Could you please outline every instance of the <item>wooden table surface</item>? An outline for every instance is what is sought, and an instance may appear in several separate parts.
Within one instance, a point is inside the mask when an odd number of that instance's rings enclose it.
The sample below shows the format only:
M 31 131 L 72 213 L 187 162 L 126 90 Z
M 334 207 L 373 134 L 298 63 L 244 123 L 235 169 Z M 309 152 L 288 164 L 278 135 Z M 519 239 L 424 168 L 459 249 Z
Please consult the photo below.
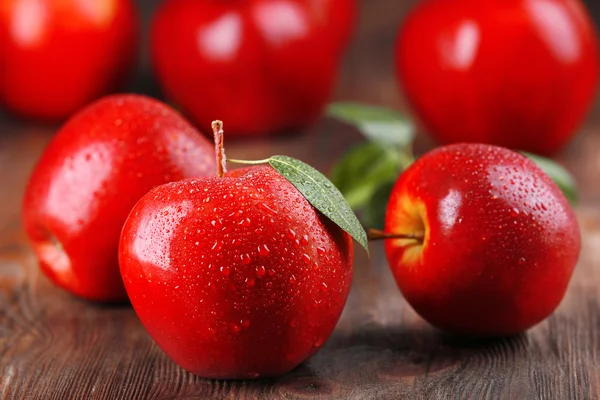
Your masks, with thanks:
M 600 109 L 597 103 L 580 134 L 557 158 L 573 172 L 580 185 L 582 202 L 577 210 L 583 233 L 583 246 L 580 261 L 564 301 L 554 315 L 525 334 L 503 340 L 485 341 L 461 340 L 440 333 L 421 320 L 403 300 L 391 276 L 380 243 L 373 244 L 371 261 L 357 250 L 353 287 L 344 312 L 332 337 L 318 354 L 289 374 L 277 379 L 253 381 L 219 381 L 200 379 L 180 369 L 164 355 L 147 334 L 130 306 L 108 307 L 81 301 L 55 288 L 40 272 L 26 241 L 20 221 L 20 205 L 28 174 L 57 127 L 40 127 L 0 116 L 0 397 L 7 399 L 207 399 L 211 398 L 306 399 L 434 399 L 438 398 L 589 399 L 600 397 L 600 183 Z M 346 58 L 335 95 L 336 99 L 356 100 L 404 108 L 394 81 L 391 55 L 396 27 L 411 1 L 371 0 L 364 2 L 360 28 Z M 284 137 L 226 144 L 230 157 L 260 158 L 273 154 L 286 154 L 300 158 L 327 172 L 336 156 L 361 139 L 358 133 L 336 122 L 324 120 L 305 132 Z M 142 75 L 134 89 L 152 93 L 154 86 Z M 429 149 L 430 142 L 422 136 L 418 148 Z M 600 6 L 596 1 L 592 13 L 598 13 Z

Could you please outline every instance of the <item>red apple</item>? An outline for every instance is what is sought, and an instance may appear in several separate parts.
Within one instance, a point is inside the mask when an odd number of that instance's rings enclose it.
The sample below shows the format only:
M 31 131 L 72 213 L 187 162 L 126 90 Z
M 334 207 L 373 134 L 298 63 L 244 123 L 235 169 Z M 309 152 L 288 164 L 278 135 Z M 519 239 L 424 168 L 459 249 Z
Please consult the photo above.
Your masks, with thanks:
M 43 271 L 55 284 L 74 294 L 90 300 L 107 301 L 119 301 L 127 298 L 120 275 L 118 264 L 118 250 L 119 236 L 125 219 L 137 201 L 152 188 L 164 183 L 191 177 L 213 175 L 215 170 L 212 145 L 173 110 L 160 102 L 142 96 L 120 95 L 102 99 L 79 112 L 64 125 L 45 150 L 32 175 L 26 190 L 23 206 L 24 227 Z
M 0 0 L 0 102 L 13 112 L 25 117 L 52 121 L 63 120 L 91 101 L 118 88 L 128 76 L 136 62 L 138 38 L 138 23 L 135 8 L 130 0 Z
M 598 44 L 593 24 L 580 0 L 519 0 L 505 1 L 457 0 L 451 1 L 427 0 L 421 2 L 406 18 L 399 32 L 396 51 L 397 73 L 407 100 L 427 131 L 441 143 L 466 142 L 481 142 L 544 154 L 552 153 L 561 149 L 576 132 L 595 96 L 599 73 Z
M 289 371 L 315 353 L 331 334 L 342 312 L 351 284 L 353 248 L 351 237 L 314 208 L 293 185 L 269 165 L 236 170 L 220 177 L 187 180 L 160 186 L 145 195 L 133 209 L 124 226 L 121 238 L 119 259 L 124 283 L 135 311 L 154 340 L 181 367 L 201 377 L 232 379 L 278 376 Z
M 229 135 L 260 135 L 308 125 L 319 118 L 334 86 L 339 63 L 354 27 L 355 0 L 276 0 L 222 1 L 200 0 L 166 0 L 161 4 L 152 23 L 151 34 L 152 61 L 160 83 L 166 94 L 200 126 L 208 126 L 217 115 L 227 121 Z
M 510 335 L 526 330 L 549 316 L 559 304 L 566 290 L 580 252 L 580 233 L 575 215 L 561 191 L 548 176 L 526 157 L 504 148 L 475 144 L 458 144 L 436 149 L 419 159 L 404 172 L 394 186 L 388 205 L 385 223 L 386 252 L 392 272 L 405 298 L 424 319 L 439 328 L 453 333 L 482 336 Z

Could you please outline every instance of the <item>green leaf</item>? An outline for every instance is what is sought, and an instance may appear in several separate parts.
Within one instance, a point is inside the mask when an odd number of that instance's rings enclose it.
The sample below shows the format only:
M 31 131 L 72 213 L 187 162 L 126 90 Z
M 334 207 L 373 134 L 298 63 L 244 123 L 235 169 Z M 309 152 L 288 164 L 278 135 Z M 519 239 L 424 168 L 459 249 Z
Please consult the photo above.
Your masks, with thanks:
M 372 197 L 381 185 L 390 181 L 395 181 L 402 169 L 398 153 L 392 149 L 383 147 L 377 143 L 371 142 L 363 142 L 346 153 L 335 165 L 330 174 L 331 180 L 344 196 L 352 209 L 357 210 L 368 205 Z
M 387 108 L 364 105 L 359 103 L 344 102 L 330 104 L 327 110 L 327 114 L 344 122 L 354 125 L 367 139 L 381 143 L 387 146 L 391 146 L 403 148 L 411 145 L 414 138 L 415 132 L 414 125 L 404 115 L 397 111 Z
M 298 189 L 303 196 L 309 201 L 309 203 L 348 233 L 369 253 L 367 236 L 365 231 L 352 210 L 340 192 L 325 176 L 315 169 L 307 164 L 291 157 L 278 155 L 279 156 L 273 156 L 268 159 L 269 164 Z
M 536 163 L 557 185 L 561 190 L 571 205 L 574 206 L 578 203 L 579 199 L 577 184 L 575 180 L 569 172 L 563 167 L 554 161 L 550 159 L 537 155 L 525 152 L 521 152 L 526 156 Z

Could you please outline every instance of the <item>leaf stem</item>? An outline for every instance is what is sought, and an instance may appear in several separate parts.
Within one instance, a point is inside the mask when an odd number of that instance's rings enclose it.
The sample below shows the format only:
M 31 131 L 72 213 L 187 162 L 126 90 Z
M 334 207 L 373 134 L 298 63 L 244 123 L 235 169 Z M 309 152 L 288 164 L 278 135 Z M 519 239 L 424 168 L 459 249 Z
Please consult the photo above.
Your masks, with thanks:
M 212 121 L 212 127 L 214 135 L 215 149 L 215 154 L 217 166 L 217 177 L 222 178 L 227 171 L 226 168 L 227 159 L 225 154 L 224 145 L 224 139 L 223 122 L 219 120 Z
M 268 163 L 271 161 L 271 158 L 266 158 L 268 159 L 256 160 L 244 160 L 234 159 L 230 159 L 227 161 L 234 163 L 252 165 L 256 165 Z
M 374 229 L 368 229 L 368 239 L 371 240 L 399 239 L 415 239 L 418 243 L 422 244 L 424 240 L 425 233 L 421 231 L 409 233 L 390 233 Z

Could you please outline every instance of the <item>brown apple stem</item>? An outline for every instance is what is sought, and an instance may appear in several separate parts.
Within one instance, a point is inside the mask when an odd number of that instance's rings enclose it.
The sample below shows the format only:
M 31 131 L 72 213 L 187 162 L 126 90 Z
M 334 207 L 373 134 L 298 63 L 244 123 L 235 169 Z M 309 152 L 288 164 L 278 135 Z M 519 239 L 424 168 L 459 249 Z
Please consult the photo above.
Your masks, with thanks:
M 423 243 L 425 235 L 425 233 L 421 231 L 417 232 L 407 233 L 390 233 L 374 229 L 368 229 L 368 239 L 371 240 L 399 239 L 413 239 L 419 243 Z
M 215 152 L 217 167 L 217 177 L 223 177 L 225 172 L 227 172 L 226 167 L 226 163 L 227 161 L 224 148 L 224 141 L 223 122 L 219 120 L 212 121 L 212 127 L 214 135 L 215 148 Z

